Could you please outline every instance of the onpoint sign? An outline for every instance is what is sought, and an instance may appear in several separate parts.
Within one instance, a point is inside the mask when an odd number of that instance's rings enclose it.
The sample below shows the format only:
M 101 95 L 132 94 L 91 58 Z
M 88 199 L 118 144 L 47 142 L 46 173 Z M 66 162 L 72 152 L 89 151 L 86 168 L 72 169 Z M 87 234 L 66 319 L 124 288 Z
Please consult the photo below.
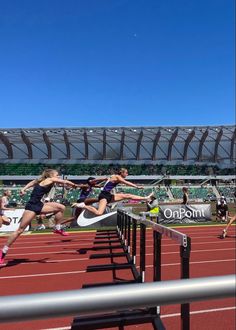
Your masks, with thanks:
M 182 207 L 180 207 L 179 210 L 172 210 L 171 208 L 167 208 L 164 210 L 164 214 L 165 218 L 169 219 L 172 218 L 180 219 L 185 218 L 201 218 L 205 216 L 204 213 L 204 209 L 199 209 L 197 210 L 193 209 L 189 209 L 189 210 Z
M 174 204 L 162 204 L 164 205 L 160 205 L 159 220 L 160 223 L 186 223 L 203 222 L 210 221 L 212 216 L 211 209 L 211 205 L 209 204 L 194 204 L 190 205 Z

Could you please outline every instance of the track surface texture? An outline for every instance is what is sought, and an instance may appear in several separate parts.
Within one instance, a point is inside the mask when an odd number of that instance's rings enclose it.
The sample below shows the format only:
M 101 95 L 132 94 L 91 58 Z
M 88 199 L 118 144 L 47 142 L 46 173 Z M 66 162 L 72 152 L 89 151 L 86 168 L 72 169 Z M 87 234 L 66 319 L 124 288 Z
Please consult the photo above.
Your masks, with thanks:
M 53 234 L 24 235 L 18 239 L 9 251 L 6 259 L 8 264 L 0 269 L 0 291 L 2 296 L 21 294 L 80 289 L 85 284 L 111 282 L 116 278 L 123 279 L 132 279 L 131 271 L 127 270 L 95 272 L 86 272 L 87 266 L 102 264 L 109 264 L 110 259 L 88 259 L 92 253 L 105 253 L 109 250 L 97 251 L 90 251 L 94 244 L 96 232 L 73 232 L 67 237 L 63 237 Z M 206 276 L 217 276 L 235 273 L 235 227 L 231 226 L 226 239 L 219 239 L 223 226 L 204 226 L 198 227 L 178 228 L 178 230 L 189 235 L 192 240 L 192 245 L 190 269 L 190 277 L 194 278 Z M 234 330 L 236 322 L 235 317 L 235 298 L 205 301 L 191 304 L 191 330 L 205 329 L 210 330 L 219 330 L 223 329 Z M 168 238 L 162 238 L 162 280 L 180 279 L 180 265 L 179 246 Z M 69 330 L 74 317 L 63 317 L 53 319 L 39 320 L 17 323 L 8 323 L 0 324 L 0 330 L 33 330 L 52 329 Z M 161 317 L 167 330 L 180 330 L 180 305 L 175 305 L 161 307 Z M 152 230 L 147 230 L 146 255 L 146 281 L 152 281 Z M 139 329 L 147 330 L 152 329 L 152 325 L 145 324 L 124 327 L 128 330 Z M 118 263 L 125 262 L 124 257 L 113 259 Z M 5 242 L 7 237 L 0 237 L 1 247 Z M 139 265 L 139 249 L 137 251 L 137 265 Z M 122 251 L 117 248 L 116 252 Z

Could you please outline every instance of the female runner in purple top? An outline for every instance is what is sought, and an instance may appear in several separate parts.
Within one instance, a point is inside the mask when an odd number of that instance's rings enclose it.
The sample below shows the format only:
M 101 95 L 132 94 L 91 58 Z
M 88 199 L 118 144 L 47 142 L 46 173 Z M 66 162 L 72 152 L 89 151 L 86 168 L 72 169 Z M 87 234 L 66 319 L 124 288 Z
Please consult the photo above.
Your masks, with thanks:
M 90 205 L 99 201 L 99 199 L 94 197 L 90 197 L 93 191 L 93 188 L 100 188 L 102 187 L 101 183 L 107 180 L 107 178 L 99 178 L 89 177 L 86 182 L 86 183 L 76 185 L 78 186 L 76 187 L 80 189 L 80 195 L 77 201 L 77 203 L 73 204 L 72 203 L 72 207 L 78 203 L 85 203 L 86 205 Z M 72 213 L 73 216 L 62 221 L 61 224 L 65 224 L 74 221 L 72 220 L 76 220 L 82 211 L 82 209 L 80 208 L 75 208 Z
M 94 206 L 87 205 L 84 203 L 77 203 L 72 206 L 76 207 L 86 209 L 95 214 L 96 215 L 102 215 L 104 212 L 108 203 L 122 201 L 120 200 L 129 199 L 141 201 L 143 201 L 141 200 L 147 201 L 153 196 L 153 192 L 149 195 L 144 197 L 136 195 L 124 193 L 112 193 L 112 190 L 119 184 L 123 184 L 139 189 L 143 189 L 143 186 L 140 186 L 132 183 L 124 179 L 128 176 L 128 172 L 126 168 L 121 168 L 117 175 L 112 175 L 106 182 L 98 198 L 99 200 L 98 210 Z

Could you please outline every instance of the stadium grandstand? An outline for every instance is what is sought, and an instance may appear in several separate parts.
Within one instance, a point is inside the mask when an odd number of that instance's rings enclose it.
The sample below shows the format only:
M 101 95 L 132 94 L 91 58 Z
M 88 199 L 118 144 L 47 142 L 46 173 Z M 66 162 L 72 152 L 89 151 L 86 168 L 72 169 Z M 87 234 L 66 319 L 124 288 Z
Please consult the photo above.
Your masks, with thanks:
M 126 167 L 129 172 L 129 180 L 144 184 L 148 192 L 153 189 L 160 200 L 172 200 L 181 198 L 181 187 L 185 185 L 191 186 L 190 193 L 190 199 L 213 200 L 223 194 L 230 200 L 234 199 L 235 176 L 235 146 L 236 134 L 235 125 L 227 126 L 150 127 L 91 127 L 69 128 L 50 128 L 0 129 L 0 180 L 2 189 L 7 186 L 13 189 L 12 200 L 20 202 L 17 198 L 19 186 L 38 176 L 46 168 L 54 168 L 60 171 L 61 175 L 82 183 L 89 175 L 100 176 L 109 175 L 120 167 Z M 75 193 L 68 192 L 67 200 L 71 201 L 76 199 Z M 136 194 L 141 193 L 128 188 L 119 188 Z M 27 194 L 22 202 L 27 200 Z M 59 190 L 58 195 L 62 195 Z

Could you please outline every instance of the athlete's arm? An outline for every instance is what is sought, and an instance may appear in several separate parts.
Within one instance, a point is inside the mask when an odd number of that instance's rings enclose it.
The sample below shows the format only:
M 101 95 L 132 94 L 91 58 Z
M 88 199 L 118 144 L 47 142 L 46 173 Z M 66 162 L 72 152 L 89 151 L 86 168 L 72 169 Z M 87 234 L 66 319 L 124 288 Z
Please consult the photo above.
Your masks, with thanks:
M 50 178 L 51 182 L 65 185 L 69 186 L 73 188 L 77 188 L 78 186 L 78 185 L 68 180 L 64 180 L 59 178 Z
M 105 180 L 106 182 L 108 178 L 98 178 L 96 179 L 90 180 L 90 184 L 95 188 L 99 188 L 103 187 Z
M 88 184 L 78 184 L 77 183 L 76 188 L 83 189 L 81 190 L 86 189 L 88 188 Z
M 1 210 L 6 209 L 4 206 L 3 196 L 2 198 L 1 196 L 0 201 L 0 209 L 3 209 Z
M 98 178 L 90 181 L 92 182 L 96 184 L 96 183 L 100 183 L 105 181 L 109 178 L 106 177 L 102 177 L 104 178 Z
M 27 184 L 20 190 L 20 194 L 23 195 L 25 194 L 25 191 L 33 187 L 34 187 L 37 182 L 37 180 L 33 180 L 31 181 Z
M 128 186 L 129 186 L 139 189 L 143 189 L 143 186 L 140 186 L 132 183 L 122 178 L 122 177 L 118 175 L 116 176 L 118 181 L 120 182 L 118 183 L 122 183 Z

